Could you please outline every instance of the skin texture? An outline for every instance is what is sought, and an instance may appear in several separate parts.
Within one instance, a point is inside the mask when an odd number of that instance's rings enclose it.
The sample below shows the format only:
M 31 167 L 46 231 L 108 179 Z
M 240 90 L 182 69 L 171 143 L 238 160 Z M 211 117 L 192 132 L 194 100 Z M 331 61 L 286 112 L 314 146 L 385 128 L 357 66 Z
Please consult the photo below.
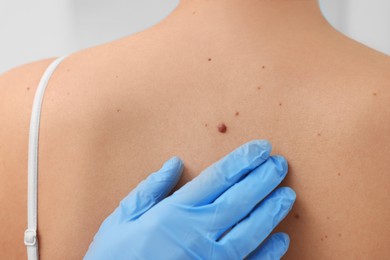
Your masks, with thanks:
M 291 239 L 290 248 L 285 259 L 341 259 L 385 259 L 389 257 L 388 245 L 390 241 L 390 196 L 388 187 L 390 183 L 390 94 L 389 57 L 366 47 L 342 35 L 330 26 L 322 16 L 316 1 L 231 1 L 184 1 L 162 22 L 140 33 L 106 44 L 75 53 L 61 63 L 53 75 L 45 94 L 41 118 L 39 152 L 38 227 L 41 259 L 80 259 L 85 253 L 101 223 L 117 206 L 120 200 L 148 175 L 159 168 L 164 161 L 175 154 L 184 160 L 185 167 L 180 186 L 194 177 L 203 169 L 243 143 L 253 139 L 268 139 L 273 146 L 273 154 L 281 154 L 289 161 L 289 172 L 283 185 L 291 186 L 297 192 L 297 200 L 292 211 L 277 229 L 288 233 Z M 40 77 L 53 58 L 18 67 L 0 76 L 0 234 L 0 259 L 23 259 L 27 256 L 22 235 L 27 226 L 27 160 L 29 123 L 33 99 Z M 216 126 L 222 121 L 229 130 L 221 134 Z

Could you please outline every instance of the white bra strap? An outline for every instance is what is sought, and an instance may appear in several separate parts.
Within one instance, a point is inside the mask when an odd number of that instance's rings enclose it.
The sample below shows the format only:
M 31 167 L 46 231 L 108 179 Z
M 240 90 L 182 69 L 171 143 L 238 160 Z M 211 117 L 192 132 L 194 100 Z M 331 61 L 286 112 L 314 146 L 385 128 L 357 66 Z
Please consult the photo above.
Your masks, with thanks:
M 39 132 L 40 114 L 44 93 L 51 75 L 59 64 L 66 56 L 62 56 L 53 61 L 45 71 L 40 81 L 34 97 L 32 112 L 30 122 L 28 157 L 28 208 L 27 207 L 28 215 L 28 227 L 24 234 L 24 243 L 27 247 L 27 252 L 28 260 L 38 260 L 39 256 L 38 251 L 37 226 L 37 181 L 38 173 L 38 144 Z

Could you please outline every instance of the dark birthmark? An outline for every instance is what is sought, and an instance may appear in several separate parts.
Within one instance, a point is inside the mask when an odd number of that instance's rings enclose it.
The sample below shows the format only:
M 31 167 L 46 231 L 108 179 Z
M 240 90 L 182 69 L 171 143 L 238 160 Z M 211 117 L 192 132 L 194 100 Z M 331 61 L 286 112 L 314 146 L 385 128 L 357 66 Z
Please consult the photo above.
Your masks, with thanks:
M 297 213 L 295 213 L 294 216 L 294 218 L 299 219 L 300 217 L 301 216 Z
M 217 127 L 219 132 L 224 133 L 227 131 L 227 126 L 223 123 L 219 123 Z
M 239 116 L 239 112 L 237 111 L 235 114 L 235 116 Z
M 213 59 L 209 58 L 208 57 L 208 61 L 211 61 Z

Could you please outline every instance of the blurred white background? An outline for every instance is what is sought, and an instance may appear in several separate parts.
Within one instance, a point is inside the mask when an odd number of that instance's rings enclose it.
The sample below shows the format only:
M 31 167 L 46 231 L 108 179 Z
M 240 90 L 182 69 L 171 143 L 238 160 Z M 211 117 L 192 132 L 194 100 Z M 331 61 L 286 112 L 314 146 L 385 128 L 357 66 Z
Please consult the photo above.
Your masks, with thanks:
M 84 48 L 110 41 L 144 30 L 164 19 L 176 7 L 180 0 L 46 0 L 0 0 L 0 74 L 16 66 L 36 60 L 68 54 Z M 318 0 L 322 13 L 332 26 L 349 37 L 390 56 L 390 0 Z

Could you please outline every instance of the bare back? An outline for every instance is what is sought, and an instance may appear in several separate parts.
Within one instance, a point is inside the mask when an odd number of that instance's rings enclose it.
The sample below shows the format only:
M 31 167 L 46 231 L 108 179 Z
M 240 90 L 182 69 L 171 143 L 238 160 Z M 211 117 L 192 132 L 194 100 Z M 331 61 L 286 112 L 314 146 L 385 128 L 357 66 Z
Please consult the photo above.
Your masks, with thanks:
M 41 259 L 81 259 L 101 223 L 128 192 L 172 155 L 179 155 L 185 163 L 184 176 L 179 186 L 193 178 L 203 169 L 244 142 L 254 139 L 268 139 L 273 146 L 273 153 L 285 156 L 289 163 L 288 177 L 283 184 L 293 187 L 298 195 L 296 205 L 278 229 L 291 235 L 291 245 L 285 259 L 341 259 L 382 259 L 389 258 L 390 218 L 390 93 L 389 58 L 348 39 L 324 24 L 308 24 L 301 33 L 289 34 L 293 24 L 272 28 L 266 26 L 258 28 L 259 33 L 246 38 L 245 30 L 230 31 L 233 25 L 241 26 L 233 17 L 216 17 L 216 22 L 203 19 L 212 9 L 178 7 L 171 18 L 154 27 L 130 37 L 74 54 L 62 62 L 53 75 L 46 91 L 42 109 L 39 152 L 38 227 Z M 0 233 L 0 259 L 18 259 L 26 257 L 22 234 L 26 228 L 27 166 L 28 129 L 33 97 L 39 80 L 51 60 L 45 60 L 17 68 L 0 77 Z M 227 133 L 220 133 L 216 127 L 221 122 L 227 126 Z

